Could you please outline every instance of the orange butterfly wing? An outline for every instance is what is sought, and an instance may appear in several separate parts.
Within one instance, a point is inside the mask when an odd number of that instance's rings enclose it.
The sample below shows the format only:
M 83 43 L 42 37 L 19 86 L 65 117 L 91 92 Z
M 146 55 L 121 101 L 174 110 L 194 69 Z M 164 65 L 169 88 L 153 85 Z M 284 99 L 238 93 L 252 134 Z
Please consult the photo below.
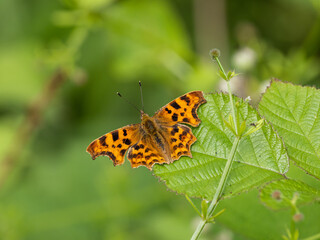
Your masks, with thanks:
M 87 148 L 87 152 L 91 154 L 93 161 L 97 157 L 102 155 L 106 155 L 112 160 L 114 165 L 120 165 L 124 163 L 124 157 L 128 149 L 138 141 L 139 141 L 140 135 L 139 128 L 141 124 L 132 124 L 118 129 L 108 133 L 93 141 Z
M 192 133 L 191 129 L 187 126 L 179 124 L 176 124 L 176 125 L 168 127 L 167 130 L 170 137 L 169 143 L 170 149 L 170 153 L 172 161 L 177 160 L 182 156 L 188 156 L 192 158 L 192 153 L 191 155 L 190 149 L 191 145 L 196 141 L 196 138 Z
M 178 160 L 182 156 L 187 156 L 192 157 L 190 150 L 191 145 L 196 141 L 196 137 L 192 133 L 191 129 L 187 126 L 180 124 L 181 123 L 188 124 L 195 127 L 199 125 L 201 121 L 198 117 L 197 112 L 198 107 L 202 104 L 207 102 L 204 97 L 202 91 L 194 91 L 183 95 L 180 97 L 172 101 L 168 104 L 160 109 L 154 116 L 155 120 L 162 126 L 163 135 L 166 136 L 167 141 L 169 145 L 171 162 Z
M 162 164 L 165 163 L 169 163 L 169 160 L 165 153 L 155 145 L 154 145 L 152 140 L 150 136 L 146 135 L 140 139 L 140 141 L 133 145 L 130 149 L 127 157 L 128 159 L 131 163 L 132 168 L 134 168 L 138 167 L 142 165 L 145 166 L 151 170 L 153 165 L 156 163 Z
M 177 123 L 185 123 L 195 127 L 199 125 L 201 121 L 198 117 L 197 112 L 198 107 L 202 104 L 207 102 L 203 96 L 203 91 L 194 91 L 183 95 L 180 97 L 174 100 L 165 106 L 160 109 L 154 116 L 157 120 L 166 125 L 173 125 Z

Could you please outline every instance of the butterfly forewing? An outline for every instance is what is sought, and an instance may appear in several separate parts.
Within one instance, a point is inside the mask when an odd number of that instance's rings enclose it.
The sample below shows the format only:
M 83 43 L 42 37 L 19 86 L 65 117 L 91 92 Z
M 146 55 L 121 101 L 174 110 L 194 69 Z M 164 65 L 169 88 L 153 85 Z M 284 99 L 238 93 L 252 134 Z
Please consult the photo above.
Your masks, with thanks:
M 139 128 L 140 124 L 132 124 L 118 129 L 108 133 L 95 140 L 88 146 L 87 150 L 91 155 L 93 160 L 97 157 L 102 155 L 106 155 L 113 161 L 114 165 L 119 165 L 123 164 L 125 155 L 130 146 L 134 145 L 139 140 L 140 136 Z
M 204 99 L 202 91 L 194 91 L 183 95 L 180 97 L 174 100 L 165 106 L 160 109 L 154 116 L 158 120 L 169 125 L 173 125 L 177 123 L 185 123 L 195 127 L 199 125 L 201 121 L 198 117 L 197 112 L 198 107 L 207 101 Z

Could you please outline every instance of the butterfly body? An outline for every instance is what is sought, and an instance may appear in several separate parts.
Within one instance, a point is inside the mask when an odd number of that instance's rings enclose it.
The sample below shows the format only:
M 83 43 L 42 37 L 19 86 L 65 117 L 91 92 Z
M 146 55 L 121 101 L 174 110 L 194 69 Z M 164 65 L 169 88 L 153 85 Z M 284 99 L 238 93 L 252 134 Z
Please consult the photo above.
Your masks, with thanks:
M 143 131 L 147 134 L 151 135 L 155 135 L 159 130 L 157 126 L 157 124 L 153 119 L 152 117 L 151 117 L 147 114 L 143 112 L 141 112 L 141 127 Z
M 172 162 L 179 159 L 182 155 L 191 157 L 190 146 L 197 140 L 192 133 L 190 128 L 180 123 L 185 123 L 194 126 L 201 124 L 196 112 L 198 107 L 202 104 L 206 102 L 201 91 L 195 91 L 186 94 L 174 100 L 162 108 L 152 117 L 141 111 L 141 123 L 129 125 L 106 134 L 92 142 L 88 147 L 87 150 L 91 155 L 93 159 L 101 155 L 107 155 L 113 161 L 114 165 L 118 165 L 123 164 L 125 153 L 128 151 L 127 157 L 133 168 L 143 165 L 151 170 L 153 165 L 156 163 L 160 164 Z
M 158 153 L 162 156 L 166 163 L 170 163 L 170 158 L 167 157 L 170 152 L 170 150 L 169 143 L 166 137 L 165 127 L 165 123 L 157 122 L 157 118 L 151 117 L 145 113 L 143 111 L 141 114 L 141 121 L 140 128 L 142 132 L 142 137 L 144 141 L 149 143 L 152 147 L 156 149 Z

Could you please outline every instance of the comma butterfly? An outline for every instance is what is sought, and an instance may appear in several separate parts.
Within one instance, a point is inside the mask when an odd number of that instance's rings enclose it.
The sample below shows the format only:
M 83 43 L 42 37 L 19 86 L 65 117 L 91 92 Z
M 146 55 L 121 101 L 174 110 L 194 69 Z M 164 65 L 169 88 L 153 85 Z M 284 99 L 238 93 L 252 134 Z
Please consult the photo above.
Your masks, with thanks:
M 108 133 L 93 141 L 87 148 L 87 152 L 91 154 L 93 160 L 100 155 L 107 155 L 113 162 L 114 166 L 123 164 L 125 155 L 128 150 L 127 157 L 133 168 L 145 165 L 150 171 L 155 163 L 162 164 L 166 163 L 169 164 L 183 156 L 193 157 L 190 151 L 190 146 L 197 140 L 189 127 L 181 124 L 182 123 L 188 124 L 194 127 L 198 126 L 201 122 L 197 114 L 197 110 L 200 105 L 207 102 L 204 97 L 202 91 L 192 91 L 174 100 L 157 111 L 153 117 L 149 116 L 141 110 L 141 124 L 136 124 L 128 125 Z

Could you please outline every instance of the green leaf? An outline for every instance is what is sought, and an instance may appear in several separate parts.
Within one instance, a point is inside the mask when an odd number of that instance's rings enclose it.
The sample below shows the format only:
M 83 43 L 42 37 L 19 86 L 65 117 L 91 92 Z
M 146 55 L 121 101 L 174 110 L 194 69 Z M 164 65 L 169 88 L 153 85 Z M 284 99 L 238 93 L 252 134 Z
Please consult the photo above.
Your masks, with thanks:
M 317 200 L 320 201 L 320 191 L 310 186 L 303 182 L 290 179 L 280 179 L 282 180 L 272 182 L 272 183 L 268 184 L 263 188 L 261 189 L 260 194 L 260 198 L 263 203 L 269 207 L 273 209 L 279 209 L 289 207 L 291 206 L 287 200 L 293 200 L 294 194 L 298 193 L 297 205 L 302 204 L 309 203 Z M 279 200 L 275 199 L 273 195 L 275 191 L 279 191 L 281 194 Z
M 228 79 L 226 75 L 225 75 L 223 71 L 219 70 L 219 74 L 218 75 L 225 80 L 228 81 Z
M 254 240 L 269 239 L 281 239 L 281 235 L 286 234 L 285 229 L 286 227 L 290 227 L 290 220 L 292 216 L 290 209 L 287 209 L 279 211 L 272 211 L 264 206 L 261 202 L 259 198 L 257 198 L 258 192 L 256 189 L 246 194 L 242 194 L 234 198 L 230 198 L 223 201 L 219 204 L 216 210 L 217 212 L 223 208 L 228 209 L 216 219 L 217 225 L 222 225 L 227 227 L 234 232 L 242 236 L 246 239 Z M 304 220 L 300 222 L 297 226 L 300 232 L 300 238 L 303 239 L 320 232 L 320 225 L 318 224 L 320 217 L 320 204 L 313 203 L 315 204 L 310 204 L 299 207 L 304 216 Z
M 283 139 L 290 158 L 299 166 L 315 177 L 320 178 L 320 102 L 320 91 L 311 87 L 303 87 L 277 81 L 273 81 L 263 96 L 259 105 L 259 110 L 265 117 L 269 121 L 270 121 Z
M 223 119 L 227 119 L 231 111 L 230 100 L 228 95 L 220 93 L 205 95 L 207 103 L 202 105 L 198 110 L 198 114 L 202 122 L 198 127 L 193 129 L 193 133 L 197 137 L 197 141 L 191 148 L 193 158 L 183 157 L 179 160 L 171 164 L 159 165 L 154 166 L 154 173 L 164 181 L 170 189 L 179 193 L 184 193 L 191 197 L 199 197 L 207 199 L 212 199 L 219 182 L 235 137 L 225 124 Z M 286 151 L 280 138 L 269 124 L 265 124 L 262 128 L 243 139 L 241 141 L 235 155 L 235 159 L 223 197 L 228 197 L 260 186 L 268 181 L 283 178 L 283 174 L 288 170 L 288 159 Z M 239 103 L 238 111 L 241 121 L 245 121 L 249 125 L 256 122 L 261 119 L 258 113 L 246 102 L 239 98 L 235 98 Z

